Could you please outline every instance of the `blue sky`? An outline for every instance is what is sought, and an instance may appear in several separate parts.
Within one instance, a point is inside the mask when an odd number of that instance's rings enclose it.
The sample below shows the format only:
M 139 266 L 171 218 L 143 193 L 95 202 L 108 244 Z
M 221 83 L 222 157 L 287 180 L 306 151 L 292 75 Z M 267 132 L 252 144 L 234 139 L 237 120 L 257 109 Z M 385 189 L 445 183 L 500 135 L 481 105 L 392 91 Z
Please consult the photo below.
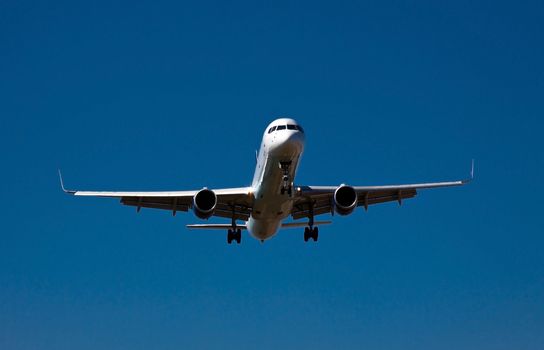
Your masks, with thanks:
M 540 349 L 544 343 L 544 271 L 542 219 L 544 55 L 544 8 L 541 2 L 426 1 L 328 2 L 49 2 L 5 1 L 0 4 L 0 147 L 2 151 L 0 257 L 0 349 L 13 349 L 276 348 L 471 349 Z M 198 222 L 191 213 L 171 217 L 171 213 L 122 207 L 116 200 L 69 197 L 60 192 L 56 171 L 61 166 L 68 187 L 83 189 L 142 190 L 211 188 L 249 185 L 253 175 L 254 153 L 266 125 L 280 115 L 296 118 L 307 130 L 307 146 L 296 182 L 303 184 L 382 184 L 457 179 L 467 177 L 471 158 L 476 158 L 476 182 L 463 188 L 423 191 L 399 208 L 394 202 L 358 211 L 349 217 L 334 217 L 335 224 L 321 229 L 319 244 L 303 243 L 301 230 L 285 230 L 264 245 L 244 235 L 241 246 L 227 246 L 224 232 L 188 232 L 183 225 Z

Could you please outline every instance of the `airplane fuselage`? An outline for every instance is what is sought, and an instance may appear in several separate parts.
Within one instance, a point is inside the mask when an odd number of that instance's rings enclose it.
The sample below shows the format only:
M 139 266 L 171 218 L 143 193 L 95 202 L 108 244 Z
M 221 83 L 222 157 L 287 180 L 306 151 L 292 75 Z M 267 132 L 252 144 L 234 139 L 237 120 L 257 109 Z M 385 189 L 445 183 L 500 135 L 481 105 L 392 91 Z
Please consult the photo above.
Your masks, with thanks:
M 295 191 L 293 184 L 301 156 L 303 152 L 305 139 L 303 130 L 294 119 L 283 118 L 274 121 L 266 128 L 258 154 L 256 167 L 252 185 L 254 197 L 254 202 L 251 216 L 247 224 L 248 232 L 258 239 L 263 240 L 270 238 L 279 230 L 282 221 L 290 215 L 293 204 L 293 198 Z

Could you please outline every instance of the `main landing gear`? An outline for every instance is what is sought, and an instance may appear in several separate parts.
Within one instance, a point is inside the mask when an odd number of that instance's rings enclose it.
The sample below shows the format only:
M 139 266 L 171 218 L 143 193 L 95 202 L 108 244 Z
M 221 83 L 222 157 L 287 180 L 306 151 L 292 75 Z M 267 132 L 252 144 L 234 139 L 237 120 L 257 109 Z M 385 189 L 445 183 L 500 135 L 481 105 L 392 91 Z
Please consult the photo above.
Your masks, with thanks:
M 319 232 L 318 227 L 305 227 L 304 232 L 304 241 L 307 242 L 310 238 L 314 240 L 314 242 L 317 242 L 318 238 L 318 234 Z
M 240 244 L 241 242 L 241 229 L 230 229 L 228 230 L 227 239 L 227 243 L 230 244 L 231 244 L 233 240 L 237 242 L 237 244 Z
M 289 173 L 289 168 L 291 164 L 291 160 L 287 162 L 280 162 L 280 167 L 282 170 L 282 186 L 280 191 L 282 195 L 286 193 L 290 196 L 292 195 L 292 187 L 290 178 Z
M 319 232 L 318 227 L 314 227 L 314 204 L 312 201 L 309 205 L 309 218 L 308 227 L 305 227 L 304 232 L 304 241 L 307 242 L 310 238 L 314 240 L 314 242 L 317 242 Z
M 232 205 L 232 229 L 229 229 L 227 235 L 227 244 L 231 244 L 233 240 L 237 242 L 237 244 L 241 244 L 241 229 L 237 228 L 236 221 L 236 216 L 235 207 L 236 206 Z

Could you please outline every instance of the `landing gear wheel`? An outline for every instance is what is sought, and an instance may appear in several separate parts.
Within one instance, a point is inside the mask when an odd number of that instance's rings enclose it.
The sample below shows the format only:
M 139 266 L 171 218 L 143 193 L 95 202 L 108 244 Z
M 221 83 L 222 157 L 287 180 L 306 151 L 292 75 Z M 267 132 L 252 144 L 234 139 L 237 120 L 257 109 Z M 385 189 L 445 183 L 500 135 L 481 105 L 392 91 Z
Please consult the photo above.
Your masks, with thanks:
M 280 162 L 280 167 L 282 170 L 283 175 L 282 176 L 282 182 L 281 193 L 282 195 L 286 193 L 286 191 L 290 197 L 292 193 L 291 182 L 289 172 L 289 168 L 291 164 L 291 160 L 286 162 Z
M 227 243 L 231 245 L 232 241 L 236 241 L 236 243 L 240 244 L 241 242 L 241 229 L 239 229 L 233 230 L 229 229 L 227 235 Z
M 313 239 L 314 242 L 317 242 L 319 233 L 318 227 L 312 227 L 314 228 L 306 227 L 305 226 L 304 233 L 304 240 L 306 243 L 309 239 Z
M 241 229 L 237 229 L 236 232 L 235 237 L 235 239 L 238 245 L 239 244 L 241 243 Z
M 290 197 L 292 194 L 292 187 L 290 186 L 286 186 L 288 187 L 282 187 L 280 191 L 281 195 L 284 195 L 286 192 Z

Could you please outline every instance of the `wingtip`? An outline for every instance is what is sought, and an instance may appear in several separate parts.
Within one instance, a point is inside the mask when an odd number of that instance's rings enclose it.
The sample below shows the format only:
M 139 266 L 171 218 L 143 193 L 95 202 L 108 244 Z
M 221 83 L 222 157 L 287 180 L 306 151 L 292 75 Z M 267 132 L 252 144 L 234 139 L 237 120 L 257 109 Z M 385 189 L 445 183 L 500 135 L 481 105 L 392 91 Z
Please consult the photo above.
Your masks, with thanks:
M 474 166 L 475 162 L 473 158 L 471 161 L 471 165 L 470 176 L 468 179 L 462 181 L 464 185 L 465 184 L 471 182 L 474 178 Z
M 62 170 L 58 169 L 58 173 L 61 187 L 62 191 L 69 194 L 74 194 L 75 192 L 76 191 L 68 190 L 64 187 L 64 184 L 61 171 Z

